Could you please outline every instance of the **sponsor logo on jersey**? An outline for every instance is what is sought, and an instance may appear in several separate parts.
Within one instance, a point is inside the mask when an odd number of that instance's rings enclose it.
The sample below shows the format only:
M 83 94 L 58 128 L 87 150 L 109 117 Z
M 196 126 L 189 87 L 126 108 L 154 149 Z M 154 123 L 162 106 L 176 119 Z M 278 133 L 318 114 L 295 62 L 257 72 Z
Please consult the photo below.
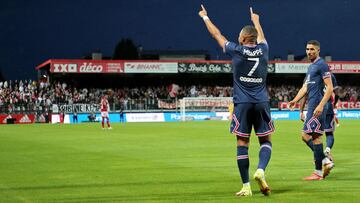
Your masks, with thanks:
M 263 81 L 263 79 L 261 78 L 257 78 L 243 77 L 243 76 L 238 79 L 241 79 L 239 80 L 243 82 L 258 83 L 262 83 Z

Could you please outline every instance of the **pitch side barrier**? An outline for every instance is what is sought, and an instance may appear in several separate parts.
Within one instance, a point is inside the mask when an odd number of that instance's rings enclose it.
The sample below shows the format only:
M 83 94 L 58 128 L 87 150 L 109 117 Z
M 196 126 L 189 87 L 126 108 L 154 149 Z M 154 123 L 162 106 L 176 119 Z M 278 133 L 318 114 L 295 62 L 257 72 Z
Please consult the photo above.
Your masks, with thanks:
M 122 123 L 131 122 L 181 122 L 183 121 L 181 112 L 174 112 L 126 112 L 123 114 L 123 118 L 121 118 L 119 112 L 110 112 L 109 117 L 111 122 L 124 122 Z M 213 112 L 209 111 L 201 112 L 190 111 L 185 113 L 185 121 L 197 121 L 216 120 L 229 121 L 229 112 Z M 293 111 L 285 110 L 271 110 L 271 116 L 273 120 L 300 120 L 300 114 L 298 110 Z M 338 110 L 337 118 L 341 119 L 360 119 L 360 110 L 356 109 L 352 110 L 348 109 L 349 110 Z M 78 122 L 80 123 L 89 122 L 101 122 L 101 117 L 100 113 L 95 113 L 95 120 L 91 121 L 89 119 L 90 114 L 86 113 L 78 113 Z M 64 123 L 74 123 L 73 119 L 73 114 L 70 113 L 65 115 Z M 60 120 L 56 118 L 60 116 L 58 114 L 53 114 L 52 121 L 59 124 Z
M 119 112 L 110 112 L 109 117 L 111 122 L 179 122 L 183 121 L 183 115 L 179 112 L 172 111 L 162 112 L 155 112 L 124 112 L 123 117 L 121 117 Z M 225 112 L 197 111 L 190 111 L 185 113 L 185 121 L 194 121 L 217 120 L 222 120 L 224 121 L 229 120 L 229 112 Z M 40 122 L 35 119 L 33 114 L 16 114 L 12 115 L 6 114 L 0 114 L 0 124 L 26 124 L 38 123 Z M 293 111 L 285 110 L 271 110 L 271 115 L 273 120 L 299 120 L 300 118 L 299 111 L 297 110 Z M 338 111 L 337 117 L 340 119 L 360 119 L 360 109 L 346 109 Z M 93 122 L 101 122 L 101 117 L 100 113 L 91 114 L 89 113 L 78 113 L 78 123 Z M 60 114 L 52 114 L 50 119 L 49 119 L 51 123 L 74 123 L 73 114 L 69 113 L 62 118 Z M 41 123 L 45 123 L 45 119 L 40 121 Z M 90 116 L 93 116 L 93 119 L 90 119 Z

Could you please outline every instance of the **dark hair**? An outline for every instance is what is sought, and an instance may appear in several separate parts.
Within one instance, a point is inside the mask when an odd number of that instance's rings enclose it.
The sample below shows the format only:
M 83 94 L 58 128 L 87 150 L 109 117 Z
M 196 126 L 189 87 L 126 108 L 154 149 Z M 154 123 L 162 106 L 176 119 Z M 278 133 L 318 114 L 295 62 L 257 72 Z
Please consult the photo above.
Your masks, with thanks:
M 306 43 L 309 44 L 317 46 L 320 48 L 320 42 L 316 40 L 311 40 Z
M 257 40 L 258 33 L 255 27 L 251 25 L 247 25 L 243 27 L 242 32 L 243 35 L 246 40 L 250 42 L 256 42 Z

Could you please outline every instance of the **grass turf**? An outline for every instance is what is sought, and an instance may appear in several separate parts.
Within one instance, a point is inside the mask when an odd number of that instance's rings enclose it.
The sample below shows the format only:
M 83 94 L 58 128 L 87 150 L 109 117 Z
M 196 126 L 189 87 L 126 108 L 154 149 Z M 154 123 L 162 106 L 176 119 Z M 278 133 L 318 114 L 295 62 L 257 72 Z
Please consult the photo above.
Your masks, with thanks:
M 229 122 L 216 121 L 167 123 L 139 123 L 113 124 L 113 130 L 100 130 L 100 124 L 56 125 L 0 125 L 0 202 L 201 202 L 266 202 L 357 202 L 360 191 L 359 180 L 360 161 L 356 158 L 360 156 L 359 120 L 342 120 L 341 127 L 336 130 L 333 153 L 336 165 L 330 176 L 323 181 L 307 182 L 301 179 L 314 171 L 312 153 L 300 139 L 301 121 L 276 121 L 276 132 L 273 136 L 273 154 L 266 172 L 267 180 L 273 191 L 271 197 L 264 197 L 258 190 L 257 184 L 252 180 L 253 198 L 235 198 L 234 193 L 242 189 L 236 163 L 236 147 L 235 138 L 228 133 Z M 250 178 L 257 167 L 259 146 L 256 137 L 252 136 L 250 150 Z

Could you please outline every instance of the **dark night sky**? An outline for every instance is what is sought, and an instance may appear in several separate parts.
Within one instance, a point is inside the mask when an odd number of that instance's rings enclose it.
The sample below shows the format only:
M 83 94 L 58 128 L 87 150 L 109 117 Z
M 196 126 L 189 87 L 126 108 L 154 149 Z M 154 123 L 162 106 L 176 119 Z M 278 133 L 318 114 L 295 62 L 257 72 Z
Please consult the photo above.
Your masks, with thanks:
M 322 44 L 322 54 L 331 54 L 334 60 L 360 60 L 360 52 L 357 48 L 360 44 L 360 0 L 354 0 L 222 0 L 103 0 L 99 1 L 87 0 L 0 0 L 0 68 L 6 79 L 23 79 L 36 78 L 35 66 L 48 59 L 54 58 L 61 59 L 72 59 L 79 58 L 96 50 L 100 50 L 105 56 L 111 56 L 116 44 L 123 38 L 130 38 L 138 45 L 142 45 L 145 50 L 163 49 L 182 50 L 209 50 L 212 55 L 212 59 L 226 59 L 215 42 L 209 35 L 197 13 L 202 2 L 207 9 L 209 16 L 227 38 L 232 41 L 237 41 L 237 37 L 241 27 L 250 23 L 248 8 L 250 4 L 259 15 L 265 34 L 270 46 L 270 57 L 279 56 L 285 59 L 288 52 L 292 52 L 296 55 L 303 54 L 306 41 L 317 38 Z

